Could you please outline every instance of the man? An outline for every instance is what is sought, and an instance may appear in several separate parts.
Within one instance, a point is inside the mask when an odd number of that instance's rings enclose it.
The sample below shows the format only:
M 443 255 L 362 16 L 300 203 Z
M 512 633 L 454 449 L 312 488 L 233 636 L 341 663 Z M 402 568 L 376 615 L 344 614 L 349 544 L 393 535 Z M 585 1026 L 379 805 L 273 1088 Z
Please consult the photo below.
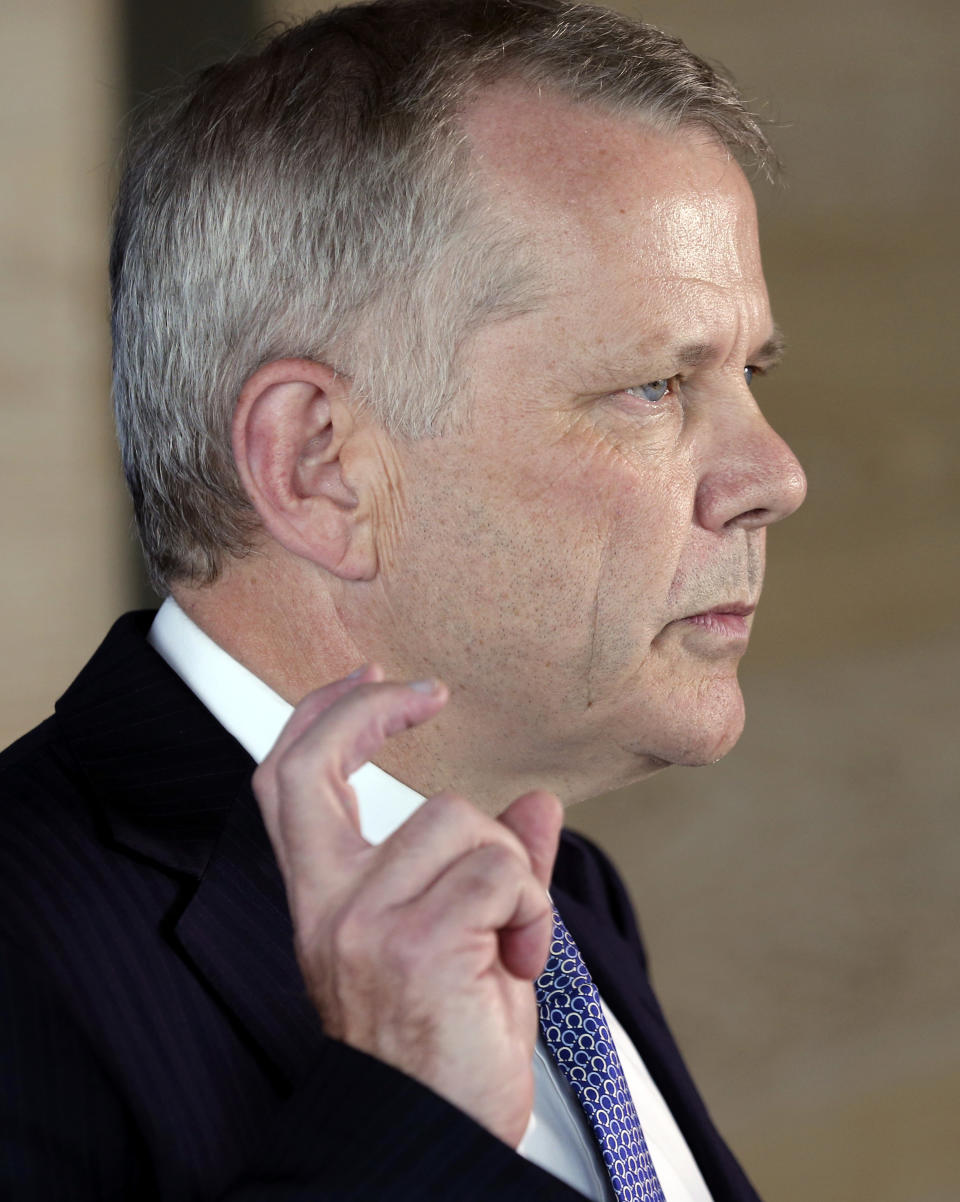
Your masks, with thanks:
M 749 384 L 779 353 L 761 269 L 752 194 L 737 159 L 769 161 L 764 138 L 728 83 L 671 38 L 603 11 L 546 0 L 383 0 L 314 19 L 253 55 L 210 70 L 134 143 L 121 189 L 112 259 L 117 423 L 149 568 L 168 598 L 157 617 L 124 618 L 45 723 L 4 757 L 4 1171 L 11 1196 L 40 1198 L 753 1199 L 755 1195 L 710 1123 L 651 994 L 630 905 L 609 863 L 583 839 L 558 833 L 561 807 L 669 765 L 710 763 L 733 746 L 743 721 L 736 671 L 761 587 L 766 526 L 795 510 L 805 489 L 799 464 L 758 412 Z

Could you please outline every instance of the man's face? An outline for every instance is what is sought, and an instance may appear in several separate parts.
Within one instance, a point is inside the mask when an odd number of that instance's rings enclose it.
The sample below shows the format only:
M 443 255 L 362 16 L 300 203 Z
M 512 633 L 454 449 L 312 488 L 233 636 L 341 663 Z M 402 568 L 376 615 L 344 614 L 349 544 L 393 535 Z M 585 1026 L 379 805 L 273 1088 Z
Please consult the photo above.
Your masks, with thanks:
M 744 707 L 736 676 L 763 578 L 765 526 L 791 513 L 804 498 L 801 466 L 758 411 L 747 377 L 776 358 L 776 338 L 761 268 L 753 198 L 741 170 L 704 135 L 666 136 L 567 103 L 506 88 L 493 91 L 473 108 L 466 123 L 482 179 L 511 225 L 525 234 L 545 277 L 544 300 L 533 313 L 486 328 L 463 349 L 472 416 L 465 429 L 403 447 L 394 536 L 383 556 L 382 586 L 407 650 L 401 652 L 402 670 L 441 675 L 453 689 L 445 736 L 485 779 L 543 784 L 572 799 L 634 779 L 665 763 L 701 764 L 723 756 L 741 733 Z

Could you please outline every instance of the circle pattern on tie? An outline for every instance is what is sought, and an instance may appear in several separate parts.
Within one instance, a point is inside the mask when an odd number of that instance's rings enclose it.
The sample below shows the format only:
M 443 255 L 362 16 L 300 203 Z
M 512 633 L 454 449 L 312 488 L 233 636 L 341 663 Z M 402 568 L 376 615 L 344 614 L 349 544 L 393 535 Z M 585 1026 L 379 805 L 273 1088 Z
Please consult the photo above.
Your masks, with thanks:
M 618 1202 L 664 1202 L 664 1197 L 599 999 L 599 993 L 570 934 L 555 909 L 553 936 L 547 963 L 535 985 L 542 1029 L 556 1064 L 576 1094 L 593 1129 Z

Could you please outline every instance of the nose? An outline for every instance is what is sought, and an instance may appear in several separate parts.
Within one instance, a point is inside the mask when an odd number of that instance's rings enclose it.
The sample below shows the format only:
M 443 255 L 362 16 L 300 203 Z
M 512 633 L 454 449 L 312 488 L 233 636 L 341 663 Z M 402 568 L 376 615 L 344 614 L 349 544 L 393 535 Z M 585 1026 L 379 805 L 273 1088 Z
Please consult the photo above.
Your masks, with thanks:
M 737 402 L 724 406 L 703 449 L 703 459 L 696 497 L 697 518 L 702 526 L 716 532 L 729 528 L 759 529 L 787 517 L 798 509 L 806 495 L 806 476 L 798 460 L 784 440 L 774 431 L 749 393 L 742 404 Z

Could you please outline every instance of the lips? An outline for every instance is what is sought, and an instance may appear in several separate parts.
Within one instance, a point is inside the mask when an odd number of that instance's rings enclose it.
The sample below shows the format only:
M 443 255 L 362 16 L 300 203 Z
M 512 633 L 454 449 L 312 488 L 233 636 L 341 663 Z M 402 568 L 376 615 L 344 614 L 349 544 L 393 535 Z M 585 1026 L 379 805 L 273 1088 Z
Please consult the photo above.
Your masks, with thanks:
M 747 620 L 755 609 L 755 605 L 742 602 L 721 603 L 710 609 L 693 614 L 681 619 L 682 623 L 690 625 L 721 637 L 736 639 L 749 636 L 749 624 Z
M 754 612 L 757 605 L 743 602 L 731 602 L 718 605 L 707 611 L 703 611 L 703 614 L 728 614 L 733 616 L 746 617 Z M 702 614 L 691 615 L 695 617 L 703 616 Z

